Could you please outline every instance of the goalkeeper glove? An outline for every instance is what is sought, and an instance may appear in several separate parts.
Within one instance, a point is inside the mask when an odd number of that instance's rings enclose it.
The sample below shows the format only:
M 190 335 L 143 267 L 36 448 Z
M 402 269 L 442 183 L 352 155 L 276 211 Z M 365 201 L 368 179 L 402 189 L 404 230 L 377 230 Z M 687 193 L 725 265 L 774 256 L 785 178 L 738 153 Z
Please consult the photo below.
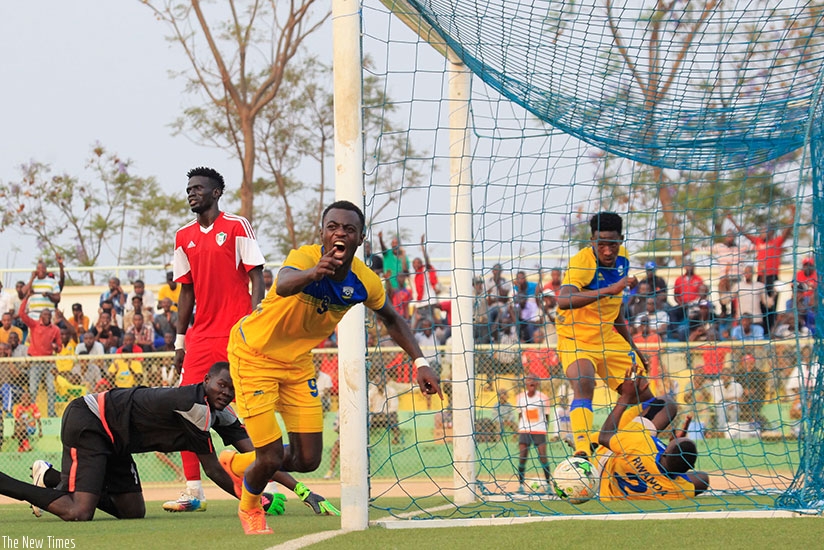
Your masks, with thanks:
M 279 493 L 263 493 L 261 501 L 263 509 L 267 515 L 283 515 L 285 512 L 286 495 Z
M 327 500 L 323 497 L 310 491 L 303 483 L 299 482 L 295 487 L 294 491 L 305 504 L 311 508 L 316 515 L 330 515 L 341 516 L 340 511 L 336 508 Z

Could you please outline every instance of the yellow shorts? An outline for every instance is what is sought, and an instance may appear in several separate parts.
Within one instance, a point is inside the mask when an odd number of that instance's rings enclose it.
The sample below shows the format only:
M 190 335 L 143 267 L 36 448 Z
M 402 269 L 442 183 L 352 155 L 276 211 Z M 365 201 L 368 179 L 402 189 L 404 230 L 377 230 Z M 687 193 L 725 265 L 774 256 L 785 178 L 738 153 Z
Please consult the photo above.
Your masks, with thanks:
M 313 365 L 289 367 L 274 362 L 263 356 L 240 355 L 233 352 L 231 345 L 228 354 L 231 374 L 235 388 L 236 409 L 239 416 L 247 418 L 276 411 L 280 413 L 287 431 L 291 433 L 318 433 L 323 431 L 323 413 Z M 275 432 L 270 441 L 278 440 L 282 435 L 275 421 Z M 253 441 L 257 447 L 260 442 Z
M 630 345 L 620 334 L 613 330 L 600 333 L 600 341 L 591 341 L 575 340 L 564 337 L 558 337 L 558 353 L 565 372 L 573 362 L 580 360 L 587 360 L 594 366 L 597 376 L 604 380 L 611 389 L 616 390 L 624 381 L 626 373 L 633 365 L 637 365 L 637 375 L 646 375 L 645 368 Z

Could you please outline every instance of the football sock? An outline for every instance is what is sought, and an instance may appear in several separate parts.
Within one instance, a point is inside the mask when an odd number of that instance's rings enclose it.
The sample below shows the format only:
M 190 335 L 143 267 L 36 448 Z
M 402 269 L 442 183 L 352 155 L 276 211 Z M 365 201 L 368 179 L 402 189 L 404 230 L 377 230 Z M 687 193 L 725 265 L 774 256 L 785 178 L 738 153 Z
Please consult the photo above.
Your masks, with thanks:
M 189 451 L 181 451 L 181 461 L 186 479 L 192 481 L 198 481 L 201 479 L 200 468 L 200 463 L 196 454 Z
M 26 501 L 40 508 L 47 509 L 51 503 L 62 496 L 70 493 L 50 488 L 44 488 L 20 481 L 0 472 L 0 494 L 19 500 Z
M 262 492 L 254 493 L 248 486 L 245 478 L 244 478 L 240 500 L 240 510 L 249 510 L 262 507 L 261 502 L 261 496 Z
M 519 483 L 523 484 L 525 481 L 525 463 L 520 463 L 518 469 L 518 475 Z
M 232 460 L 231 465 L 232 472 L 237 475 L 242 477 L 249 466 L 254 462 L 256 455 L 255 450 L 247 453 L 237 453 Z
M 575 452 L 584 452 L 588 457 L 591 453 L 589 433 L 592 429 L 593 422 L 592 399 L 574 399 L 570 406 L 570 421 L 574 444 Z
M 61 480 L 61 473 L 52 467 L 47 470 L 43 477 L 43 481 L 45 486 L 51 488 L 57 488 Z
M 191 480 L 186 482 L 187 492 L 190 495 L 195 497 L 199 499 L 203 499 L 204 495 L 202 484 L 200 480 Z
M 549 483 L 550 479 L 550 468 L 548 462 L 544 462 L 542 465 L 543 470 L 546 481 Z

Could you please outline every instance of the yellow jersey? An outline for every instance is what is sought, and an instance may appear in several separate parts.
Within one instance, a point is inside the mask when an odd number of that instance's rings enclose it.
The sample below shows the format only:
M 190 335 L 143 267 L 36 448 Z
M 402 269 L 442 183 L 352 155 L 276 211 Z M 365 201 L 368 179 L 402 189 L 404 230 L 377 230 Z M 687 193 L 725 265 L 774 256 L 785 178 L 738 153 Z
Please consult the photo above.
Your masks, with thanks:
M 286 366 L 307 366 L 313 368 L 310 351 L 331 335 L 348 309 L 360 303 L 374 310 L 380 310 L 387 299 L 381 279 L 358 258 L 353 258 L 350 272 L 343 281 L 337 282 L 328 277 L 311 283 L 295 295 L 284 297 L 277 294 L 275 284 L 263 300 L 252 313 L 240 319 L 233 327 L 230 336 L 229 351 L 238 356 L 263 357 L 273 362 Z M 304 270 L 316 266 L 323 253 L 321 245 L 306 245 L 290 252 L 281 270 L 288 269 Z
M 563 310 L 558 309 L 555 324 L 558 337 L 586 341 L 590 339 L 598 342 L 602 341 L 602 333 L 613 330 L 615 320 L 619 315 L 624 296 L 620 295 L 604 295 L 594 302 L 583 307 Z M 629 259 L 625 247 L 621 246 L 614 267 L 607 268 L 599 265 L 594 248 L 589 246 L 576 254 L 571 258 L 561 286 L 574 286 L 578 291 L 604 288 L 627 276 L 629 271 Z
M 600 447 L 596 456 L 603 465 L 600 481 L 599 493 L 601 500 L 636 499 L 650 500 L 661 499 L 669 500 L 691 498 L 695 497 L 695 487 L 686 474 L 663 474 L 658 463 L 666 447 L 664 443 L 651 435 L 640 422 L 631 422 L 610 439 L 610 450 Z
M 55 365 L 59 373 L 63 373 L 71 371 L 74 366 L 74 359 L 55 359 Z M 76 353 L 76 349 L 77 343 L 73 340 L 70 339 L 68 344 L 64 345 L 60 352 L 56 355 L 61 356 L 74 356 Z
M 111 363 L 108 369 L 109 374 L 114 375 L 114 385 L 118 388 L 131 388 L 138 385 L 138 381 L 137 376 L 143 374 L 141 362 L 137 360 L 131 359 L 118 358 Z

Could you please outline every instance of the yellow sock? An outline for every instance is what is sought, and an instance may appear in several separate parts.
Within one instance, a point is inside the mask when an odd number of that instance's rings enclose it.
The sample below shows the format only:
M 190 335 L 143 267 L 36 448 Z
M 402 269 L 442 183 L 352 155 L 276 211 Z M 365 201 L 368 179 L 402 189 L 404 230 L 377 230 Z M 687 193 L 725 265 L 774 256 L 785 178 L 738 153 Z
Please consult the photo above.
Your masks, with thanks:
M 582 451 L 589 455 L 591 454 L 590 439 L 589 434 L 592 430 L 593 418 L 593 412 L 590 408 L 584 407 L 576 407 L 570 411 L 570 421 L 576 453 Z
M 247 453 L 236 453 L 231 463 L 231 469 L 234 474 L 243 477 L 244 474 L 247 468 L 254 462 L 256 455 L 255 450 Z
M 260 494 L 255 495 L 248 490 L 244 481 L 242 488 L 242 491 L 240 499 L 240 509 L 245 510 L 250 510 L 262 507 Z

